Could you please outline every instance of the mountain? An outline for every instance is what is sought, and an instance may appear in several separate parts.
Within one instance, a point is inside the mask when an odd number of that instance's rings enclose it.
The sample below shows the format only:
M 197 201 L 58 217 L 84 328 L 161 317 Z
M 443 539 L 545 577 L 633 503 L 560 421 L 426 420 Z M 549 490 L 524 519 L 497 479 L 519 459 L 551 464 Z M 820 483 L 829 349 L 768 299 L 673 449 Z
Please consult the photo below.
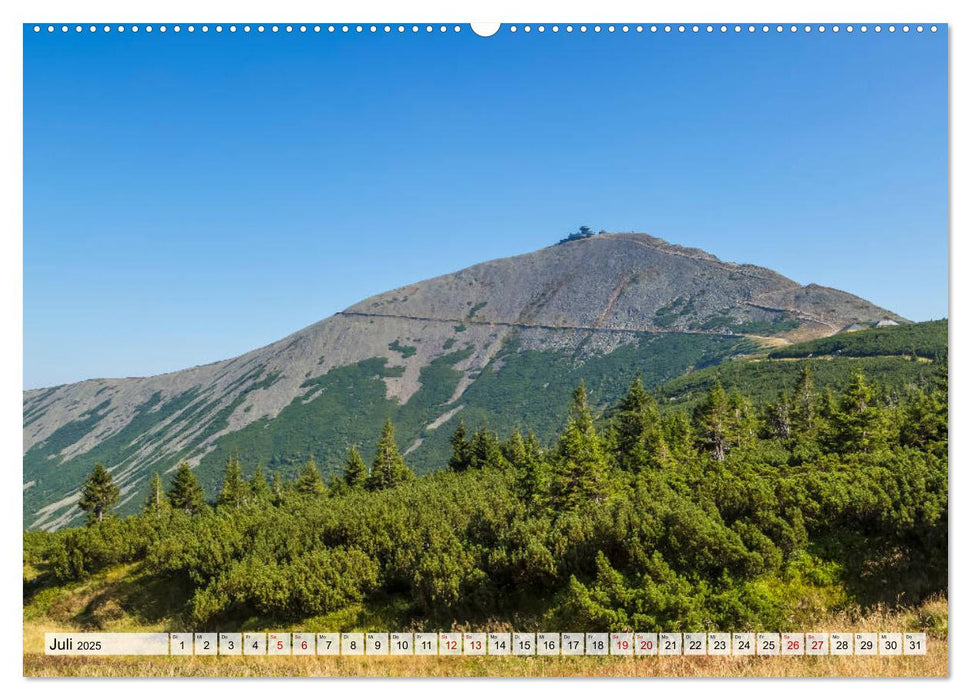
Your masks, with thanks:
M 593 402 L 613 401 L 637 371 L 650 387 L 765 345 L 777 346 L 829 336 L 852 324 L 871 325 L 882 320 L 907 321 L 852 294 L 816 285 L 801 285 L 769 269 L 722 261 L 704 251 L 677 246 L 645 234 L 624 233 L 598 235 L 479 265 L 377 295 L 272 344 L 232 359 L 154 377 L 94 380 L 24 392 L 24 526 L 54 530 L 78 519 L 77 490 L 96 462 L 107 466 L 122 490 L 121 511 L 137 508 L 153 471 L 170 472 L 180 459 L 188 459 L 211 494 L 216 487 L 227 455 L 237 452 L 250 472 L 258 463 L 289 476 L 312 453 L 325 474 L 339 470 L 349 444 L 358 444 L 368 459 L 384 418 L 392 416 L 409 463 L 418 472 L 440 467 L 448 455 L 448 438 L 459 418 L 505 432 L 527 422 L 546 440 L 564 419 L 549 406 L 566 407 L 568 393 L 581 378 L 587 382 Z
M 855 333 L 844 333 L 821 339 L 786 346 L 769 351 L 730 360 L 682 375 L 655 388 L 654 393 L 664 409 L 692 408 L 703 400 L 717 380 L 728 391 L 735 390 L 757 403 L 777 402 L 781 389 L 793 394 L 803 368 L 808 365 L 816 392 L 831 389 L 837 394 L 842 391 L 854 369 L 862 370 L 868 382 L 879 389 L 887 389 L 898 395 L 904 387 L 928 387 L 940 380 L 942 368 L 946 370 L 948 351 L 948 320 L 937 320 L 885 328 L 871 328 Z

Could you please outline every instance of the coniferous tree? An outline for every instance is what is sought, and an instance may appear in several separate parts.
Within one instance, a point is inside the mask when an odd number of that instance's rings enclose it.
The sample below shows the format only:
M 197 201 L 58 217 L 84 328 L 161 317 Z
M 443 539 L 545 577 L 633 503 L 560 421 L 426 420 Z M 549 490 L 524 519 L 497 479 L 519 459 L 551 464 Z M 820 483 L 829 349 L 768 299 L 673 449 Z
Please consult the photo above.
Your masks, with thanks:
M 664 434 L 666 443 L 671 451 L 681 458 L 685 458 L 692 452 L 695 438 L 693 428 L 687 413 L 681 409 L 670 413 L 664 420 Z
M 618 466 L 626 471 L 637 472 L 647 467 L 661 468 L 667 464 L 670 456 L 660 412 L 655 401 L 645 390 L 638 374 L 619 403 L 611 425 L 611 435 L 612 451 Z
M 255 470 L 249 481 L 248 486 L 250 494 L 253 500 L 259 502 L 269 500 L 271 493 L 261 466 L 258 464 Z
M 391 488 L 413 477 L 398 449 L 394 439 L 394 427 L 389 417 L 384 424 L 381 437 L 378 444 L 377 451 L 367 483 L 367 489 L 374 491 Z
M 874 391 L 867 383 L 861 370 L 857 369 L 851 375 L 850 382 L 841 396 L 838 406 L 838 412 L 835 417 L 835 433 L 836 447 L 841 453 L 858 452 L 870 453 L 876 450 L 886 443 L 887 436 L 883 413 L 874 403 Z
M 243 478 L 242 469 L 238 455 L 231 455 L 227 459 L 222 487 L 218 500 L 220 505 L 237 508 L 243 506 L 249 494 L 249 489 Z
M 168 507 L 168 502 L 165 495 L 162 480 L 160 474 L 156 472 L 152 476 L 149 493 L 143 505 L 142 512 L 156 517 L 160 517 Z
M 840 418 L 839 403 L 832 387 L 827 386 L 817 397 L 814 413 L 815 418 L 813 428 L 814 434 L 818 442 L 830 450 L 835 451 L 840 449 L 838 442 L 837 434 Z
M 775 437 L 787 442 L 792 436 L 792 412 L 791 401 L 786 391 L 780 391 L 777 401 L 766 404 L 764 421 L 766 428 L 766 436 Z
M 179 510 L 191 515 L 200 511 L 205 504 L 203 491 L 189 465 L 187 461 L 182 461 L 179 466 L 173 479 L 168 494 L 168 499 L 173 509 Z
M 523 442 L 523 455 L 522 462 L 517 465 L 517 478 L 516 483 L 519 496 L 527 505 L 535 508 L 544 505 L 549 489 L 549 468 L 538 439 L 531 431 Z
M 516 428 L 502 446 L 502 453 L 507 463 L 517 469 L 522 467 L 525 462 L 526 456 L 526 447 L 521 432 Z
M 308 495 L 320 495 L 324 493 L 325 488 L 319 472 L 317 468 L 315 459 L 312 454 L 309 459 L 301 468 L 295 483 L 296 492 Z
M 271 489 L 272 493 L 272 498 L 274 505 L 279 505 L 283 502 L 285 494 L 285 486 L 279 472 L 274 472 L 272 480 L 272 485 Z
M 473 436 L 469 446 L 470 468 L 476 469 L 493 468 L 503 468 L 506 464 L 499 440 L 495 433 L 490 431 L 484 424 Z
M 77 505 L 84 511 L 88 513 L 88 523 L 103 521 L 105 515 L 110 508 L 117 500 L 120 494 L 120 490 L 114 483 L 107 469 L 102 464 L 96 464 L 84 485 Z
M 900 440 L 902 444 L 916 446 L 946 458 L 948 435 L 948 404 L 947 367 L 943 365 L 928 387 L 920 389 L 914 394 L 905 409 L 902 423 L 900 427 Z
M 452 471 L 459 472 L 467 470 L 471 464 L 471 448 L 464 420 L 460 418 L 458 425 L 450 440 L 453 452 L 448 464 L 449 467 Z
M 815 428 L 815 415 L 816 397 L 814 392 L 812 378 L 808 362 L 805 362 L 802 367 L 795 389 L 792 406 L 792 430 L 802 436 L 811 436 Z
M 573 394 L 567 426 L 560 438 L 557 450 L 555 471 L 551 486 L 551 498 L 555 508 L 574 509 L 588 502 L 602 501 L 606 498 L 608 487 L 608 467 L 599 436 L 596 431 L 588 403 L 585 383 L 581 382 Z
M 751 446 L 756 437 L 757 423 L 753 414 L 751 405 L 735 387 L 728 397 L 728 407 L 727 430 L 730 448 L 739 448 Z
M 720 382 L 716 381 L 703 402 L 696 408 L 694 419 L 695 427 L 701 448 L 709 453 L 718 461 L 723 461 L 729 449 L 729 403 L 728 398 Z
M 344 466 L 343 480 L 347 487 L 352 488 L 360 488 L 364 486 L 368 477 L 368 469 L 356 446 L 352 445 L 349 449 L 348 456 Z

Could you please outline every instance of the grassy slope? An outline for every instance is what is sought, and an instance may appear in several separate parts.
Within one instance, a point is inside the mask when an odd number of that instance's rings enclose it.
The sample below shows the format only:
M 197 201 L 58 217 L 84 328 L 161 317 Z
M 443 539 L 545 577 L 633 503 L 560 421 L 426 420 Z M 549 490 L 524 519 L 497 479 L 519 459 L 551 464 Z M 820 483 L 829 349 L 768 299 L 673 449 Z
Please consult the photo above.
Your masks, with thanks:
M 525 658 L 491 657 L 430 658 L 238 657 L 229 658 L 47 657 L 42 652 L 45 631 L 184 631 L 186 627 L 177 614 L 183 601 L 180 592 L 163 582 L 144 577 L 137 566 L 121 566 L 78 584 L 48 588 L 24 603 L 24 674 L 31 676 L 545 676 L 939 676 L 947 675 L 947 601 L 933 598 L 919 607 L 891 613 L 879 608 L 862 615 L 856 610 L 816 621 L 810 628 L 825 631 L 926 631 L 929 636 L 929 653 L 923 657 L 718 658 L 714 657 L 596 658 Z M 312 618 L 288 625 L 271 625 L 255 620 L 228 621 L 223 629 L 279 631 L 395 630 L 395 609 L 377 607 L 366 616 L 347 610 L 342 621 L 336 617 Z M 453 629 L 510 629 L 508 623 L 477 626 L 454 624 Z
M 38 653 L 24 654 L 24 676 L 111 677 L 196 677 L 205 676 L 228 677 L 615 677 L 946 677 L 948 673 L 948 645 L 946 640 L 931 640 L 927 656 L 870 657 L 838 656 L 800 657 L 401 657 L 110 657 L 47 657 Z
M 913 324 L 872 329 L 850 333 L 843 333 L 828 337 L 781 348 L 770 353 L 771 358 L 795 358 L 816 355 L 837 355 L 857 357 L 894 355 L 910 355 L 933 360 L 947 353 L 948 325 L 947 319 Z
M 789 346 L 771 352 L 738 359 L 685 374 L 656 388 L 663 406 L 690 407 L 699 401 L 717 380 L 728 390 L 735 388 L 757 402 L 774 400 L 781 388 L 792 391 L 804 363 L 810 366 L 815 387 L 819 390 L 829 388 L 839 391 L 845 383 L 852 368 L 861 368 L 871 383 L 896 390 L 925 383 L 938 371 L 938 364 L 947 358 L 947 321 L 934 321 L 904 326 L 867 330 Z

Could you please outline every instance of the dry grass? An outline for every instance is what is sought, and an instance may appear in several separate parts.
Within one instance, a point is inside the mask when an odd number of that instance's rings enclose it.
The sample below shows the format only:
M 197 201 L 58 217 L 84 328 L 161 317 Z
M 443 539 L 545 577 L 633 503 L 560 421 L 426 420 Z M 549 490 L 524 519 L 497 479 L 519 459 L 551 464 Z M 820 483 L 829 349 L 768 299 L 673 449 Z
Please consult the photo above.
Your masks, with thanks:
M 49 657 L 35 653 L 24 655 L 24 676 L 68 676 L 201 677 L 205 676 L 270 677 L 322 676 L 327 677 L 483 677 L 566 677 L 575 676 L 612 677 L 876 677 L 931 677 L 947 675 L 947 644 L 936 640 L 929 644 L 929 654 L 922 657 L 645 657 L 637 658 L 603 657 L 415 657 L 407 658 L 385 657 L 121 657 L 105 658 L 83 657 Z
M 654 677 L 853 677 L 945 677 L 948 673 L 948 604 L 945 597 L 929 599 L 917 608 L 892 610 L 878 607 L 867 611 L 852 610 L 818 619 L 820 608 L 806 612 L 807 631 L 924 631 L 929 635 L 927 656 L 899 657 L 638 657 L 316 657 L 83 657 L 47 656 L 43 653 L 45 631 L 163 632 L 184 629 L 171 611 L 179 609 L 179 599 L 165 600 L 174 594 L 165 587 L 144 582 L 133 567 L 118 567 L 88 581 L 43 592 L 24 605 L 24 675 L 34 677 L 209 677 L 300 677 L 309 676 L 332 677 Z M 319 625 L 304 621 L 307 630 L 344 627 L 321 620 Z M 489 629 L 509 629 L 508 622 L 495 622 Z M 355 627 L 379 622 L 357 621 Z M 255 631 L 251 623 L 246 625 L 246 631 Z M 276 631 L 297 628 L 288 625 Z
M 940 598 L 928 601 L 916 609 L 893 612 L 877 609 L 864 614 L 839 614 L 814 628 L 823 631 L 891 631 L 922 630 L 928 632 L 928 653 L 924 656 L 724 657 L 372 657 L 77 657 L 43 655 L 43 632 L 67 629 L 48 620 L 24 621 L 24 675 L 39 677 L 73 676 L 180 677 L 230 676 L 243 677 L 484 677 L 656 677 L 944 677 L 948 676 L 947 600 Z

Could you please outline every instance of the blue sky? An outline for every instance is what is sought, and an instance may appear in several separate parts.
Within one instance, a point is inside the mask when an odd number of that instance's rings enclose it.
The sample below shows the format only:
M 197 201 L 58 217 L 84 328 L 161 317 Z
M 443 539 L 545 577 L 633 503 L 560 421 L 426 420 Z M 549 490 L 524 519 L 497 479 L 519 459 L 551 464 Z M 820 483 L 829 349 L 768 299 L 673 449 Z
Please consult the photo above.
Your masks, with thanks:
M 24 379 L 27 389 L 94 377 L 150 375 L 231 357 L 278 339 L 372 294 L 489 259 L 542 248 L 582 224 L 609 231 L 636 230 L 712 252 L 724 259 L 768 266 L 802 283 L 815 282 L 852 292 L 917 321 L 947 316 L 947 33 L 784 34 L 509 34 L 370 34 L 36 33 L 24 27 Z

